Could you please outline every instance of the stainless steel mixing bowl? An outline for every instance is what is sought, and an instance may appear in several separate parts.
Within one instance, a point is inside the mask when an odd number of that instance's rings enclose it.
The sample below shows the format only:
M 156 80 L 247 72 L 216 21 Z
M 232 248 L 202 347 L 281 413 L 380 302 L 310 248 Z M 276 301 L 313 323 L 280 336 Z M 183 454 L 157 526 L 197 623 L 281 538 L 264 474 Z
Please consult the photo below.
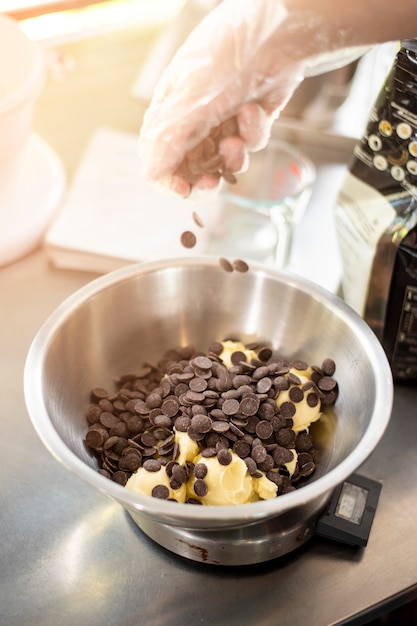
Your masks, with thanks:
M 303 279 L 253 263 L 247 273 L 227 272 L 221 269 L 216 258 L 205 257 L 168 260 L 132 265 L 99 278 L 73 294 L 47 319 L 35 338 L 28 354 L 24 377 L 26 403 L 34 427 L 50 452 L 77 476 L 124 506 L 141 529 L 156 542 L 173 552 L 197 561 L 234 565 L 261 562 L 286 554 L 302 544 L 314 533 L 317 520 L 335 488 L 361 465 L 374 449 L 386 428 L 392 409 L 393 385 L 389 365 L 380 344 L 363 320 L 338 298 Z M 324 449 L 321 461 L 311 482 L 297 490 L 271 500 L 235 506 L 197 506 L 170 502 L 133 493 L 97 473 L 96 463 L 82 444 L 87 428 L 85 413 L 93 387 L 111 387 L 120 375 L 137 370 L 144 361 L 157 361 L 167 349 L 181 345 L 192 345 L 205 350 L 211 342 L 236 334 L 243 340 L 265 339 L 282 354 L 316 364 L 328 357 L 335 359 L 340 393 L 335 407 L 336 419 L 329 421 L 321 435 Z

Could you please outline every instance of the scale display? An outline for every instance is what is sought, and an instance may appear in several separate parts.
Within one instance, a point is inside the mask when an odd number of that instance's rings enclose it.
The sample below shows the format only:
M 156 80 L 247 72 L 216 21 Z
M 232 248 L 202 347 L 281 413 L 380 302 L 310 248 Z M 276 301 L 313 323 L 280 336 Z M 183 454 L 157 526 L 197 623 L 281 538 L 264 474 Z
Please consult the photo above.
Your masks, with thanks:
M 350 478 L 345 481 L 336 489 L 326 510 L 319 520 L 316 529 L 316 534 L 328 538 L 352 545 L 366 546 L 375 514 L 382 485 L 378 482 L 354 473 Z

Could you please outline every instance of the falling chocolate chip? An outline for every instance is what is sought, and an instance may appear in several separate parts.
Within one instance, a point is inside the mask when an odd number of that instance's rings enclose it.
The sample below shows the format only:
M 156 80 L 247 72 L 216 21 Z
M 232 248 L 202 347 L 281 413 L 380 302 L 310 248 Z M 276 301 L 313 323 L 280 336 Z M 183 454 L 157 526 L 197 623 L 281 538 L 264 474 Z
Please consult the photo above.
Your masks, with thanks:
M 219 262 L 221 269 L 227 272 L 233 272 L 233 266 L 226 258 L 222 257 L 220 257 L 219 260 Z
M 244 273 L 248 271 L 249 270 L 249 266 L 248 265 L 245 261 L 241 259 L 236 259 L 238 260 L 233 261 L 232 265 L 233 269 L 239 272 Z
M 181 235 L 181 244 L 186 248 L 190 249 L 194 247 L 195 247 L 196 243 L 197 243 L 197 239 L 195 235 L 192 231 L 184 231 Z
M 192 216 L 193 220 L 198 227 L 203 228 L 204 225 L 203 222 L 198 214 L 194 211 L 193 210 Z

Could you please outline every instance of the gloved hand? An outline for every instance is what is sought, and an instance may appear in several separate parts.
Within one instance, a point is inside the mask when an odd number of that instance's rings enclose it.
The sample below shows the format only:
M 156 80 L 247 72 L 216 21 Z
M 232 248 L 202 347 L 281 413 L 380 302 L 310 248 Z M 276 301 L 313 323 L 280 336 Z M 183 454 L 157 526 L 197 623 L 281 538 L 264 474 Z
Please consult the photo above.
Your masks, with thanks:
M 301 2 L 302 10 L 288 10 L 289 0 L 223 0 L 198 25 L 177 52 L 158 83 L 152 100 L 143 120 L 139 143 L 143 174 L 146 179 L 185 197 L 195 190 L 217 189 L 222 178 L 233 183 L 235 173 L 247 169 L 249 152 L 264 148 L 270 136 L 272 124 L 304 77 L 330 70 L 352 61 L 365 51 L 364 47 L 350 45 L 352 38 L 342 29 L 337 28 L 334 20 L 310 8 L 310 2 Z

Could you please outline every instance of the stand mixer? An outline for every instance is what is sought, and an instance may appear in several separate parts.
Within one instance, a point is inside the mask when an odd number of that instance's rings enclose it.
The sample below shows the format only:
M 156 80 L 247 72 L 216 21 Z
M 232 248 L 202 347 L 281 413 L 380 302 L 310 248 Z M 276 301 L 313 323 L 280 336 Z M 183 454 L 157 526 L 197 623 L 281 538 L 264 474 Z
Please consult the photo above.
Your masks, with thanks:
M 4 15 L 0 15 L 0 266 L 10 263 L 27 254 L 40 244 L 44 233 L 57 208 L 65 187 L 65 175 L 58 157 L 44 140 L 32 131 L 33 114 L 37 99 L 41 93 L 45 82 L 45 71 L 42 50 L 21 31 L 16 21 Z

